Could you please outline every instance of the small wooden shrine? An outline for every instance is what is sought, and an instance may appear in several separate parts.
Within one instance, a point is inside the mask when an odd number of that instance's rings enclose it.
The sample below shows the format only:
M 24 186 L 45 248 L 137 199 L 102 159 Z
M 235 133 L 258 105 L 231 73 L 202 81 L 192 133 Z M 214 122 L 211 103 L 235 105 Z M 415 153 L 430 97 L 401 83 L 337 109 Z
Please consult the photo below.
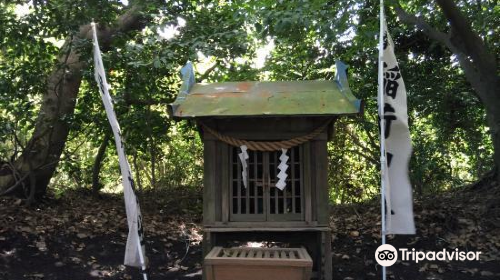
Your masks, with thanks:
M 329 206 L 327 142 L 333 136 L 335 120 L 340 116 L 360 114 L 361 102 L 353 96 L 348 86 L 344 64 L 337 62 L 337 77 L 335 81 L 238 82 L 213 83 L 207 84 L 195 83 L 191 64 L 186 65 L 181 71 L 184 81 L 177 99 L 168 108 L 173 119 L 191 119 L 196 122 L 204 145 L 204 169 L 203 224 L 204 228 L 203 253 L 204 257 L 214 248 L 246 245 L 250 242 L 263 242 L 280 247 L 304 248 L 313 260 L 312 279 L 331 279 L 332 272 L 331 245 L 331 231 L 329 225 Z

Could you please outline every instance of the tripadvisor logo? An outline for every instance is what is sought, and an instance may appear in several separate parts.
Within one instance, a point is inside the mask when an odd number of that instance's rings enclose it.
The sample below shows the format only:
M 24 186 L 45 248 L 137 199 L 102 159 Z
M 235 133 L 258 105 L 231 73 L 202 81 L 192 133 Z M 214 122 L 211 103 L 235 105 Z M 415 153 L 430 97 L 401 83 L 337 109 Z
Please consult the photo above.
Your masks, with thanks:
M 396 248 L 389 244 L 385 244 L 378 247 L 375 253 L 375 258 L 378 264 L 382 266 L 392 266 L 397 260 L 398 254 Z
M 433 261 L 437 260 L 440 261 L 463 261 L 467 260 L 470 261 L 479 260 L 479 257 L 482 252 L 474 252 L 470 251 L 468 252 L 460 251 L 457 249 L 451 251 L 444 249 L 440 251 L 431 251 L 427 252 L 417 251 L 414 248 L 410 250 L 406 248 L 400 248 L 399 251 L 400 260 L 405 261 L 413 261 L 417 263 L 424 260 Z M 390 244 L 385 244 L 378 247 L 375 253 L 375 258 L 378 264 L 382 266 L 391 266 L 397 261 L 398 257 L 398 250 Z

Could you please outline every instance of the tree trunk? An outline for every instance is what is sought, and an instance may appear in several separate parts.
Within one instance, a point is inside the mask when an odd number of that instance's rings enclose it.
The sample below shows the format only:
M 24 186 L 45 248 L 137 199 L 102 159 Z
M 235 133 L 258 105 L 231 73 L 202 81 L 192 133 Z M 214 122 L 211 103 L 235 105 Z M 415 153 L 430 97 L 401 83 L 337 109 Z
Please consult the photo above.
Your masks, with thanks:
M 494 161 L 497 169 L 495 169 L 497 181 L 500 182 L 500 102 L 496 102 L 496 105 L 490 104 L 486 106 L 486 110 L 488 122 L 490 129 L 494 151 Z M 500 82 L 497 87 L 494 89 L 496 94 L 498 94 L 500 90 Z
M 140 176 L 139 168 L 137 162 L 137 151 L 135 150 L 133 154 L 133 164 L 135 172 L 136 181 L 134 182 L 136 183 L 138 187 L 139 193 L 142 193 L 143 190 L 141 181 Z
M 105 153 L 110 139 L 111 138 L 111 134 L 110 132 L 106 132 L 104 137 L 99 147 L 97 155 L 96 155 L 93 167 L 92 182 L 92 192 L 94 196 L 98 196 L 100 191 L 102 187 L 99 181 L 99 174 L 101 169 L 102 163 L 105 157 Z
M 486 110 L 487 120 L 490 130 L 494 151 L 494 159 L 497 178 L 500 179 L 500 78 L 497 74 L 497 65 L 496 56 L 489 50 L 484 42 L 478 34 L 474 32 L 470 23 L 467 19 L 461 12 L 456 4 L 453 0 L 436 0 L 452 27 L 450 33 L 450 42 L 455 47 L 452 51 L 456 54 L 467 79 L 471 84 L 480 99 L 484 105 Z
M 30 177 L 34 176 L 36 184 L 35 189 L 35 196 L 38 198 L 45 193 L 48 184 L 54 172 L 63 149 L 69 130 L 69 125 L 65 118 L 73 113 L 76 98 L 82 77 L 81 71 L 86 64 L 79 59 L 79 55 L 72 46 L 74 38 L 67 40 L 63 48 L 66 52 L 59 56 L 55 69 L 48 78 L 47 85 L 47 90 L 43 97 L 41 106 L 36 123 L 33 135 L 27 145 L 20 157 L 15 160 L 13 164 L 18 173 L 23 174 L 34 173 L 29 175 Z M 2 188 L 3 189 L 14 183 L 14 178 L 10 175 L 11 178 L 4 178 Z
M 82 70 L 88 67 L 85 59 L 81 59 L 79 50 L 73 46 L 77 40 L 92 38 L 91 24 L 80 26 L 79 32 L 73 37 L 67 39 L 53 71 L 47 79 L 46 93 L 44 94 L 33 134 L 22 154 L 15 160 L 13 164 L 17 172 L 21 174 L 25 180 L 32 176 L 31 182 L 36 182 L 34 193 L 36 199 L 44 195 L 64 149 L 66 140 L 69 133 L 69 124 L 65 119 L 74 113 L 76 99 L 82 79 Z M 119 18 L 114 28 L 104 28 L 99 30 L 99 41 L 104 50 L 109 46 L 112 36 L 118 32 L 125 32 L 142 28 L 138 6 L 133 6 Z M 22 195 L 24 191 L 18 188 L 29 184 L 17 183 L 11 171 L 0 178 L 0 189 L 3 194 L 17 193 Z
M 474 32 L 470 23 L 467 19 L 461 12 L 456 4 L 453 0 L 436 0 L 444 15 L 451 27 L 449 33 L 444 33 L 435 29 L 421 18 L 409 14 L 396 3 L 395 10 L 401 20 L 408 24 L 415 25 L 422 30 L 429 37 L 445 45 L 457 58 L 465 74 L 467 80 L 471 85 L 475 91 L 477 96 L 485 107 L 488 125 L 489 126 L 494 150 L 495 171 L 498 179 L 500 182 L 500 78 L 497 74 L 497 65 L 496 56 L 491 52 L 478 34 Z

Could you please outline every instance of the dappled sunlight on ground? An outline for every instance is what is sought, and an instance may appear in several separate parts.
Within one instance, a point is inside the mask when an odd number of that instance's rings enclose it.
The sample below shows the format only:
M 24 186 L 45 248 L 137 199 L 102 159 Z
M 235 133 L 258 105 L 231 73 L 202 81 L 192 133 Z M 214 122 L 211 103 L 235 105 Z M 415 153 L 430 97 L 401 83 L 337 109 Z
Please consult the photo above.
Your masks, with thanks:
M 17 280 L 142 279 L 139 269 L 123 266 L 125 245 L 128 231 L 123 200 L 120 195 L 104 197 L 100 199 L 89 197 L 82 198 L 82 193 L 69 193 L 59 199 L 50 198 L 35 208 L 25 208 L 14 198 L 0 198 L 0 275 L 0 279 Z M 425 251 L 446 249 L 482 250 L 483 254 L 479 262 L 423 262 L 418 264 L 399 261 L 388 269 L 389 279 L 394 280 L 428 279 L 443 280 L 449 279 L 458 280 L 480 279 L 485 280 L 500 279 L 500 268 L 498 264 L 500 257 L 500 191 L 498 187 L 489 187 L 484 190 L 445 193 L 415 201 L 415 214 L 418 231 L 416 236 L 388 236 L 389 243 L 401 248 L 407 247 Z M 144 204 L 143 212 L 146 238 L 146 254 L 150 264 L 150 280 L 181 279 L 201 280 L 202 258 L 201 248 L 202 232 L 200 225 L 201 216 L 199 212 L 189 212 L 184 205 L 174 205 L 169 200 L 168 205 L 156 196 L 142 198 L 149 203 Z M 377 201 L 366 203 L 333 207 L 331 218 L 334 279 L 353 280 L 380 279 L 380 268 L 374 260 L 374 253 L 380 242 L 380 226 L 379 205 Z M 270 242 L 242 242 L 233 246 L 260 247 L 287 246 Z

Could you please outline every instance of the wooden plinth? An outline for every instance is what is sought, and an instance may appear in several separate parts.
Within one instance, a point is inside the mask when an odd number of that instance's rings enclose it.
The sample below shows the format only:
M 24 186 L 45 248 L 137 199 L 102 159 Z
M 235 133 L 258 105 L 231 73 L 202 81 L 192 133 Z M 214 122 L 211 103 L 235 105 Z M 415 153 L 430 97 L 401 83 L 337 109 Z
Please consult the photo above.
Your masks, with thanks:
M 309 280 L 311 275 L 312 265 L 312 259 L 304 248 L 230 248 L 214 247 L 206 257 L 204 262 L 206 277 L 207 280 L 274 280 Z

